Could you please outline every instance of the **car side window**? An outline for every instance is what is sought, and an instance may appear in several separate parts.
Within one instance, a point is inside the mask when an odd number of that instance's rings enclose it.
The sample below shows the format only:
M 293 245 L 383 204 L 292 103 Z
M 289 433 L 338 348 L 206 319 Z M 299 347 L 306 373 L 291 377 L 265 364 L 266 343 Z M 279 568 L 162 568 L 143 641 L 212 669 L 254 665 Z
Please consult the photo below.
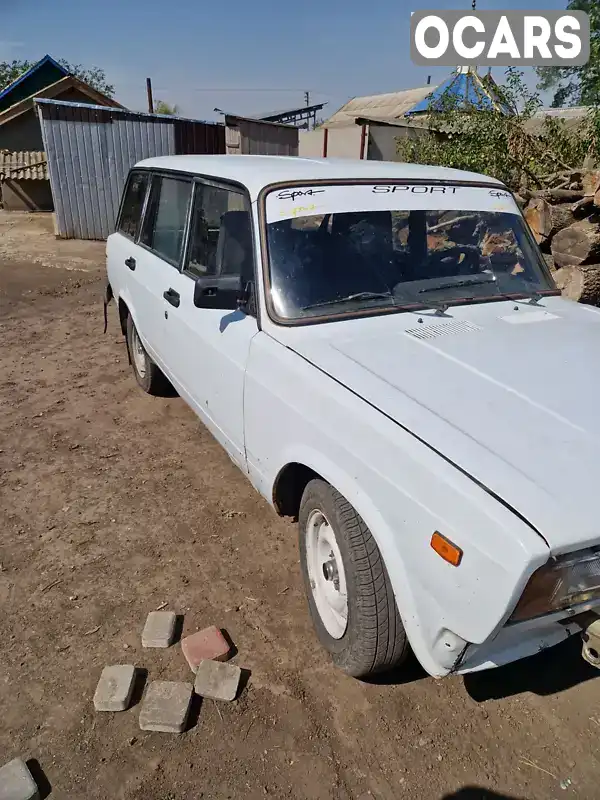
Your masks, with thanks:
M 188 211 L 192 188 L 192 181 L 164 176 L 157 175 L 153 177 L 150 194 L 140 239 L 143 244 L 152 249 L 155 253 L 175 266 L 179 266 L 181 258 Z
M 241 191 L 209 184 L 197 183 L 195 189 L 190 232 L 190 241 L 185 270 L 197 277 L 237 275 L 248 281 L 252 280 L 253 272 L 253 252 L 251 218 L 249 202 Z
M 149 178 L 149 173 L 137 171 L 130 174 L 124 197 L 117 229 L 118 231 L 135 240 L 138 231 L 144 204 Z

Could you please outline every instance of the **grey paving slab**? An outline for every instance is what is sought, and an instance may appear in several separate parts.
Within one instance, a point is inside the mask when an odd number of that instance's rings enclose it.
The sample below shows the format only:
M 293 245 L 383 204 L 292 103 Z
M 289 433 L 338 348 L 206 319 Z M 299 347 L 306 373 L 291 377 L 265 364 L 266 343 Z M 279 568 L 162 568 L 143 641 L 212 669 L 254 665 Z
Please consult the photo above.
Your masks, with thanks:
M 142 646 L 145 648 L 168 648 L 172 643 L 175 635 L 176 619 L 176 613 L 168 611 L 154 611 L 149 613 L 142 633 Z
M 39 800 L 40 795 L 36 784 L 25 762 L 19 758 L 15 758 L 0 768 L 0 800 Z
M 147 688 L 142 704 L 139 720 L 139 725 L 142 730 L 176 733 L 181 733 L 185 728 L 190 708 L 193 691 L 193 685 L 186 683 L 167 681 L 153 681 Z
M 96 711 L 111 712 L 125 711 L 129 706 L 134 686 L 136 675 L 136 668 L 132 665 L 114 665 L 103 668 L 94 696 L 94 704 Z
M 205 698 L 224 701 L 232 701 L 236 698 L 241 678 L 241 669 L 235 665 L 211 660 L 204 660 L 199 665 L 197 669 L 194 687 L 195 692 Z

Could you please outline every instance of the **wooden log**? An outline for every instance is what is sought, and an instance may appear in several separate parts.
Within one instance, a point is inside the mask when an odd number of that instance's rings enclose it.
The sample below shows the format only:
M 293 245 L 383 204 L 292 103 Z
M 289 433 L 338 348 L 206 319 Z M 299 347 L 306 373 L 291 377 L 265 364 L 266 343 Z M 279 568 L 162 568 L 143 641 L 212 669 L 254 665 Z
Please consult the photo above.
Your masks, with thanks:
M 582 178 L 582 172 L 578 170 L 573 170 L 569 169 L 552 173 L 546 176 L 541 176 L 544 183 L 549 186 L 558 181 L 559 184 L 565 182 L 569 183 L 574 182 L 580 182 Z M 557 185 L 555 188 L 559 188 Z
M 578 266 L 582 264 L 596 262 L 600 257 L 600 227 L 586 219 L 574 223 L 558 232 L 553 238 L 551 244 L 551 249 L 557 268 Z
M 540 244 L 548 238 L 552 225 L 550 214 L 550 207 L 546 200 L 542 198 L 532 198 L 528 204 L 523 213 L 537 243 Z
M 594 198 L 590 197 L 585 197 L 579 200 L 571 206 L 571 212 L 576 219 L 580 219 L 585 217 L 592 213 L 594 204 Z
M 563 296 L 576 301 L 600 306 L 600 264 L 591 264 L 574 267 L 564 267 L 554 273 L 554 279 Z
M 524 215 L 531 229 L 538 244 L 541 244 L 561 230 L 574 222 L 570 205 L 550 205 L 547 201 L 542 198 L 533 198 L 529 203 L 524 212 Z
M 548 253 L 544 253 L 543 258 L 546 264 L 552 273 L 556 271 L 556 267 L 553 256 L 552 255 Z
M 585 197 L 594 196 L 600 187 L 600 170 L 592 170 L 594 171 L 585 172 L 582 177 L 582 183 L 583 193 Z
M 533 197 L 546 199 L 549 203 L 574 203 L 584 197 L 583 191 L 573 191 L 569 189 L 546 189 L 544 190 L 537 190 L 530 195 Z
M 550 208 L 550 214 L 552 222 L 552 226 L 550 236 L 553 236 L 557 233 L 573 223 L 573 216 L 570 203 L 565 204 L 551 205 Z

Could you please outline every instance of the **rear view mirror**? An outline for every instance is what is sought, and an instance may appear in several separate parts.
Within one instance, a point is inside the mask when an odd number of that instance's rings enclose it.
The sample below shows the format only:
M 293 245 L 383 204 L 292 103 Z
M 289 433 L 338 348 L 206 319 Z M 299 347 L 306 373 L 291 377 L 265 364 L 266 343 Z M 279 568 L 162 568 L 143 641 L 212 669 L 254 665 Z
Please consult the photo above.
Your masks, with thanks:
M 233 310 L 237 309 L 242 298 L 242 282 L 240 276 L 226 276 L 204 277 L 196 279 L 194 290 L 194 305 L 198 308 L 225 310 Z

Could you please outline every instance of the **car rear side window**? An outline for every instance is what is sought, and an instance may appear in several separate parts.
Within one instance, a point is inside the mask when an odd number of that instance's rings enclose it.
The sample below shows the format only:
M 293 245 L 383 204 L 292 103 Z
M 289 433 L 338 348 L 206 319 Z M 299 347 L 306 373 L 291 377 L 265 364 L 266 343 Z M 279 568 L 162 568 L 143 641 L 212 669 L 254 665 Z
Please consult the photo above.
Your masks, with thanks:
M 140 240 L 145 245 L 150 248 L 158 255 L 176 266 L 180 263 L 184 238 L 189 203 L 191 198 L 192 182 L 187 180 L 162 176 L 154 176 Z
M 140 222 L 149 179 L 149 174 L 144 172 L 131 172 L 123 201 L 118 227 L 118 231 L 134 239 L 136 238 Z

